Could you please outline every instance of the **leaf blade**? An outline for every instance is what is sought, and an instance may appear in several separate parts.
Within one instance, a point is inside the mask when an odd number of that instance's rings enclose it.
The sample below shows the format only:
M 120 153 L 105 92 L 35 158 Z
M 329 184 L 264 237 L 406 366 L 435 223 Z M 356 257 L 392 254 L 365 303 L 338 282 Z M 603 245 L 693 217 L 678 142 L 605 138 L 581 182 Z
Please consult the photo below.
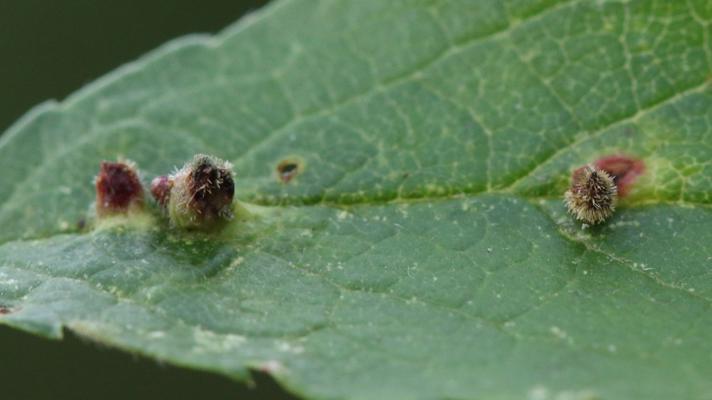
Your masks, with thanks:
M 649 1 L 592 4 L 587 2 L 481 2 L 461 8 L 450 2 L 433 5 L 375 1 L 352 3 L 283 1 L 217 36 L 181 39 L 87 87 L 63 103 L 45 106 L 12 128 L 0 144 L 0 168 L 8 172 L 0 189 L 0 301 L 12 309 L 0 322 L 51 337 L 60 337 L 62 326 L 103 342 L 179 364 L 245 378 L 249 367 L 267 370 L 296 392 L 312 398 L 456 398 L 589 397 L 703 398 L 709 391 L 709 346 L 699 339 L 710 334 L 709 222 L 709 111 L 712 99 L 708 84 L 710 24 L 705 24 L 703 2 L 676 2 L 657 8 Z M 231 159 L 238 169 L 237 194 L 258 218 L 235 225 L 217 237 L 169 232 L 162 226 L 116 226 L 77 234 L 74 224 L 86 214 L 93 195 L 89 184 L 98 160 L 122 154 L 138 161 L 148 177 L 164 173 L 198 151 Z M 649 169 L 611 222 L 600 229 L 582 230 L 567 217 L 558 197 L 566 186 L 570 169 L 615 150 L 641 156 Z M 285 156 L 301 158 L 304 170 L 287 186 L 276 179 L 274 169 Z

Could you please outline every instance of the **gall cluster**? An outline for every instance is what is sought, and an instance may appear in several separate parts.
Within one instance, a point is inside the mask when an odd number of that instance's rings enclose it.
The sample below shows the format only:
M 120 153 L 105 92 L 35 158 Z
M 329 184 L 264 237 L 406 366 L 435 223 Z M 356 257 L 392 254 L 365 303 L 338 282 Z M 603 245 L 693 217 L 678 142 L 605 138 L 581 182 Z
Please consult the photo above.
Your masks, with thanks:
M 211 156 L 198 154 L 174 174 L 156 177 L 151 183 L 150 191 L 157 204 L 169 218 L 172 225 L 180 228 L 193 229 L 209 229 L 220 225 L 233 218 L 232 205 L 235 188 L 231 164 Z M 99 173 L 95 179 L 96 191 L 96 211 L 98 217 L 135 212 L 143 210 L 144 204 L 144 192 L 135 163 L 125 162 L 101 162 Z
M 604 157 L 592 163 L 576 169 L 572 174 L 570 188 L 564 193 L 564 202 L 569 212 L 578 220 L 591 225 L 602 223 L 613 215 L 618 198 L 628 194 L 632 184 L 645 169 L 642 161 L 626 156 L 615 155 Z

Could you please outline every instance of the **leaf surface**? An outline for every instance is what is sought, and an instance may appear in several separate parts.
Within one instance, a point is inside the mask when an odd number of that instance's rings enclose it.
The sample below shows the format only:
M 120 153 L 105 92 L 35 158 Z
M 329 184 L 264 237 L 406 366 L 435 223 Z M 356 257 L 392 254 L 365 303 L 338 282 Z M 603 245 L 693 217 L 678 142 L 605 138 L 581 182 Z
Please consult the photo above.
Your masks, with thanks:
M 216 35 L 181 38 L 89 85 L 61 103 L 48 103 L 32 111 L 0 138 L 0 289 L 1 323 L 57 339 L 65 328 L 97 341 L 173 363 L 246 379 L 251 368 L 268 371 L 292 391 L 308 398 L 667 399 L 712 399 L 712 230 L 712 148 L 712 8 L 708 1 L 558 1 L 550 0 L 470 1 L 294 1 L 279 1 Z M 212 153 L 235 163 L 237 198 L 252 213 L 216 235 L 176 232 L 155 212 L 139 221 L 118 220 L 87 231 L 76 227 L 88 215 L 93 196 L 92 179 L 101 160 L 125 156 L 139 163 L 145 179 L 169 172 L 196 153 Z M 566 215 L 561 199 L 572 169 L 605 155 L 624 153 L 643 159 L 647 169 L 608 224 L 586 230 Z M 285 185 L 274 170 L 282 160 L 298 161 L 301 173 Z

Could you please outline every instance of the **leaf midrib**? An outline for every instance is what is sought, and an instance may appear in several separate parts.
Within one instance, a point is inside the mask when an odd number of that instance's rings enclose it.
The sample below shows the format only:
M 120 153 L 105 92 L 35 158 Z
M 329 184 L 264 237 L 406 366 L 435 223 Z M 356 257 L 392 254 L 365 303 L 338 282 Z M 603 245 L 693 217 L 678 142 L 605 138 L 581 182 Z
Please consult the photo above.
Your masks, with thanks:
M 674 290 L 688 297 L 694 298 L 704 303 L 708 309 L 712 309 L 712 300 L 668 283 L 653 274 L 634 268 L 632 261 L 613 253 L 606 252 L 585 241 L 578 240 L 560 229 L 550 213 L 534 202 L 524 199 L 534 206 L 537 211 L 551 221 L 560 237 L 573 245 L 581 248 L 582 256 L 586 252 L 591 252 L 603 255 L 611 258 L 628 269 L 649 279 L 664 290 Z M 491 320 L 485 317 L 465 312 L 458 307 L 421 299 L 417 301 L 426 306 L 443 310 L 469 320 L 485 323 L 502 334 L 515 340 L 532 339 L 537 339 L 537 336 L 524 336 L 520 334 L 509 332 L 503 328 L 506 323 L 514 320 L 546 304 L 552 296 L 533 307 L 510 317 L 505 320 Z M 165 310 L 146 302 L 124 297 L 77 278 L 50 276 L 43 272 L 32 269 L 30 273 L 52 279 L 64 279 L 73 280 L 83 285 L 87 285 L 93 290 L 97 290 L 111 298 L 117 303 L 126 302 L 145 308 L 160 315 L 166 316 Z M 345 286 L 329 279 L 322 274 L 302 268 L 296 269 L 302 275 L 316 278 L 340 292 L 349 292 L 364 293 L 372 295 L 385 296 L 400 302 L 408 302 L 408 299 L 384 290 L 375 291 Z M 313 333 L 331 327 L 328 316 L 326 323 L 314 326 L 299 333 L 286 335 L 275 335 L 269 337 L 295 339 L 303 338 Z M 96 332 L 81 332 L 81 328 L 74 326 L 77 321 L 61 321 L 62 326 L 99 340 L 102 336 Z M 206 327 L 200 328 L 217 336 L 238 335 L 249 338 L 254 336 L 247 332 L 230 331 L 226 332 L 218 332 Z M 193 329 L 191 325 L 175 315 L 170 315 L 174 325 L 181 325 Z M 574 276 L 565 282 L 557 291 L 561 291 L 575 281 L 578 277 Z M 268 255 L 284 261 L 280 256 L 269 252 L 263 252 Z M 140 348 L 132 348 L 136 351 L 150 355 Z M 642 359 L 649 359 L 645 355 L 634 353 Z M 259 366 L 247 363 L 245 367 L 254 368 Z M 592 347 L 586 349 L 597 352 L 601 350 Z M 226 373 L 221 370 L 215 369 L 219 373 Z M 333 311 L 327 311 L 328 315 Z M 262 333 L 259 337 L 265 337 Z
M 585 250 L 606 256 L 629 268 L 630 270 L 640 274 L 652 280 L 664 289 L 668 289 L 679 290 L 687 296 L 693 297 L 703 301 L 710 306 L 712 306 L 712 300 L 696 293 L 692 293 L 674 285 L 666 282 L 655 274 L 632 267 L 635 262 L 613 253 L 609 253 L 597 247 L 593 243 L 586 241 L 577 239 L 566 232 L 559 226 L 550 213 L 540 206 L 543 201 L 560 200 L 559 198 L 550 198 L 544 197 L 530 198 L 503 193 L 488 193 L 480 195 L 493 196 L 503 196 L 507 198 L 514 198 L 519 199 L 534 207 L 540 213 L 551 221 L 558 235 L 570 243 L 583 246 Z M 26 238 L 11 240 L 0 243 L 1 247 L 9 244 L 48 239 L 59 235 L 55 234 L 33 238 Z M 353 291 L 360 291 L 360 290 L 344 286 L 334 282 L 325 282 L 334 286 L 338 289 Z M 645 207 L 663 204 L 669 204 L 680 205 L 680 202 L 668 203 L 662 202 L 645 204 Z M 412 201 L 407 202 L 394 202 L 391 204 L 406 204 L 415 203 Z M 83 283 L 88 283 L 75 278 L 67 277 L 61 277 L 67 279 L 73 279 Z M 435 306 L 444 306 L 439 304 L 424 302 L 424 303 Z M 114 293 L 105 292 L 119 299 L 121 298 Z M 265 253 L 277 258 L 282 259 L 277 255 L 265 252 Z M 712 209 L 710 205 L 701 205 L 706 209 Z M 309 271 L 300 269 L 301 272 L 312 273 Z M 32 273 L 42 274 L 32 269 Z M 476 195 L 467 198 L 475 198 L 480 196 Z M 420 203 L 424 199 L 415 199 Z M 319 274 L 313 273 L 318 277 L 323 278 Z M 64 233 L 67 234 L 72 234 L 76 235 L 76 233 Z M 700 206 L 695 203 L 695 207 Z M 446 199 L 437 199 L 445 201 Z M 91 235 L 90 232 L 85 235 Z

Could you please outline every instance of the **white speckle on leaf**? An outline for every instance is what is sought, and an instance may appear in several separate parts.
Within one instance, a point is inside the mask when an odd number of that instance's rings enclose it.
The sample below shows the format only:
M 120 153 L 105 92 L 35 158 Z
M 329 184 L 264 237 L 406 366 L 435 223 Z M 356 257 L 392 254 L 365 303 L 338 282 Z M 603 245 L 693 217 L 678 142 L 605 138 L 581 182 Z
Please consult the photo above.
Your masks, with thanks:
M 296 354 L 300 354 L 304 352 L 304 347 L 296 345 L 292 345 L 291 343 L 284 341 L 278 341 L 276 345 L 276 346 L 279 351 L 291 353 Z
M 551 328 L 550 326 L 550 332 L 555 336 L 560 339 L 566 339 L 568 336 L 568 334 L 560 328 L 556 326 L 552 326 Z
M 193 334 L 196 345 L 195 351 L 200 352 L 210 352 L 219 353 L 236 349 L 242 346 L 246 340 L 244 336 L 232 334 L 219 334 L 198 327 L 193 330 Z
M 432 193 L 437 193 L 440 188 L 440 187 L 432 183 L 429 183 L 425 185 L 425 187 L 426 191 Z
M 595 393 L 587 389 L 581 390 L 568 390 L 552 393 L 544 386 L 540 384 L 537 384 L 530 389 L 527 393 L 527 400 L 593 400 L 598 398 Z
M 259 369 L 264 372 L 272 374 L 276 373 L 280 373 L 285 371 L 285 369 L 284 365 L 280 362 L 276 360 L 269 360 L 264 362 L 259 365 Z
M 244 257 L 240 256 L 233 260 L 229 266 L 229 268 L 236 268 L 240 266 L 244 261 Z
M 16 288 L 18 287 L 18 282 L 17 280 L 12 278 L 8 278 L 6 274 L 0 274 L 0 285 L 3 286 L 12 286 Z
M 527 399 L 530 400 L 545 400 L 549 398 L 549 393 L 547 388 L 541 385 L 536 385 L 529 390 L 527 394 Z
M 164 337 L 165 336 L 165 332 L 161 331 L 153 331 L 148 334 L 149 338 L 154 339 L 159 339 Z

